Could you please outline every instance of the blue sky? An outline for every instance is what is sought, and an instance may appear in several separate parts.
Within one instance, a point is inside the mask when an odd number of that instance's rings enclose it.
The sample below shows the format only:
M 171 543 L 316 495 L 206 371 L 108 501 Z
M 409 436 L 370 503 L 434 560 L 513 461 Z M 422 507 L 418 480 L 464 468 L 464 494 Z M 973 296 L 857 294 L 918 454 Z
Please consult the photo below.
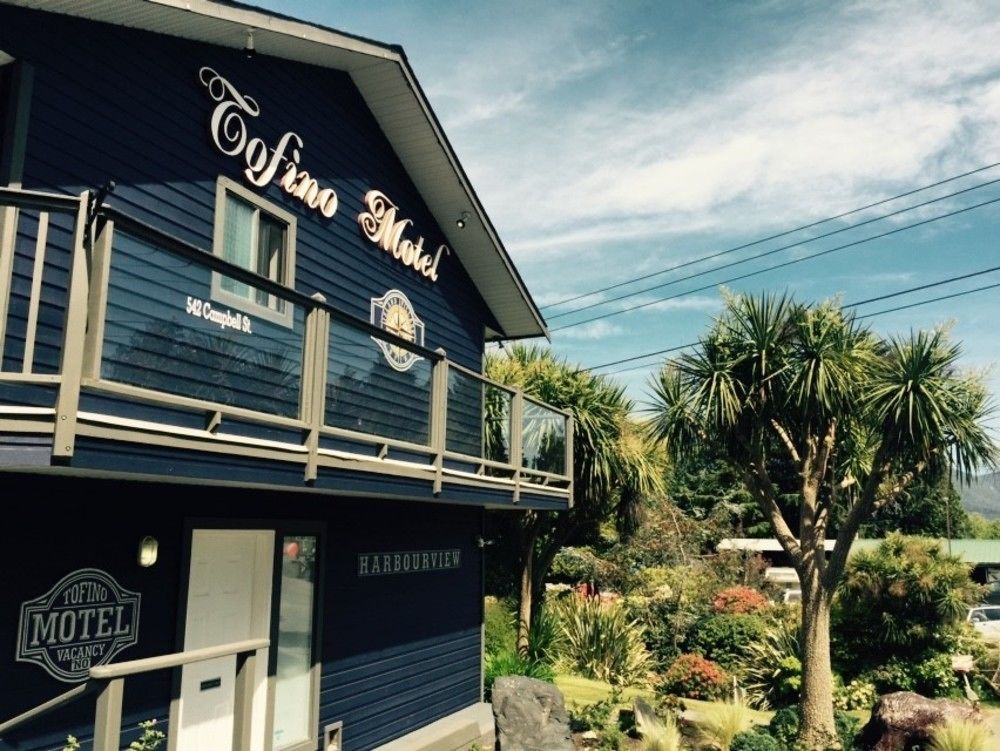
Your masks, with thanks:
M 1000 22 L 995 3 L 621 2 L 401 2 L 357 3 L 256 0 L 263 7 L 385 42 L 401 44 L 490 216 L 540 306 L 793 228 L 1000 160 Z M 851 302 L 1000 265 L 1000 203 L 727 285 L 739 291 L 786 290 L 805 301 L 837 296 Z M 572 362 L 590 366 L 690 342 L 701 334 L 721 305 L 719 287 L 691 293 L 691 289 L 1000 197 L 1000 182 L 752 262 L 573 315 L 554 315 L 601 298 L 545 309 L 551 328 L 680 292 L 680 297 L 552 333 L 552 347 Z M 1000 288 L 872 318 L 874 328 L 886 335 L 945 323 L 964 345 L 964 366 L 987 370 L 992 391 L 1000 395 Z M 997 167 L 908 198 L 651 280 L 644 287 L 701 271 L 999 178 Z M 1000 281 L 996 273 L 858 308 L 865 314 Z M 639 403 L 659 358 L 617 375 Z

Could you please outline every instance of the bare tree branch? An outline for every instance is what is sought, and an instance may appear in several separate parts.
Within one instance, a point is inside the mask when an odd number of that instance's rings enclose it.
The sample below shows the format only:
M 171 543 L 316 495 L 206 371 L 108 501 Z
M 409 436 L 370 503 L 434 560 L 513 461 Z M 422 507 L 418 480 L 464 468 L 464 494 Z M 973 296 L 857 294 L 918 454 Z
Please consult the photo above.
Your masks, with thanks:
M 801 464 L 801 459 L 798 451 L 788 432 L 777 420 L 772 418 L 771 425 L 774 430 L 782 441 L 788 451 L 791 458 L 796 464 Z

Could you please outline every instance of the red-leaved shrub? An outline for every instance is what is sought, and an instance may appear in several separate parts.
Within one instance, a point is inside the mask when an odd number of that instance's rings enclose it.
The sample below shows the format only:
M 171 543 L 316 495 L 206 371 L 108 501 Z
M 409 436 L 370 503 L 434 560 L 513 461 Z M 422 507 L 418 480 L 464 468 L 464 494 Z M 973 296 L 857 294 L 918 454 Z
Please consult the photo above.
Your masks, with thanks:
M 758 613 L 767 608 L 769 603 L 766 597 L 755 589 L 743 586 L 735 586 L 724 589 L 717 593 L 713 599 L 713 607 L 716 613 L 725 614 L 749 614 Z
M 668 668 L 659 687 L 661 693 L 703 700 L 713 700 L 723 698 L 727 693 L 729 686 L 729 677 L 717 664 L 697 654 L 681 654 Z

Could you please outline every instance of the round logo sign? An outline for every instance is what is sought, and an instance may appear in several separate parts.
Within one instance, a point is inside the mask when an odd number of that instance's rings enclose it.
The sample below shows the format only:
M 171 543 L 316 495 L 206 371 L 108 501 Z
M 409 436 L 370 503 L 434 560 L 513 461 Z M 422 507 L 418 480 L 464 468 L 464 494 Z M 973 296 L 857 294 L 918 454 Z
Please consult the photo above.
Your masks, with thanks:
M 122 588 L 107 572 L 89 568 L 73 572 L 62 579 L 46 593 L 35 599 L 22 603 L 16 661 L 40 664 L 52 677 L 65 682 L 80 682 L 88 678 L 90 668 L 108 663 L 121 651 L 137 643 L 141 594 Z

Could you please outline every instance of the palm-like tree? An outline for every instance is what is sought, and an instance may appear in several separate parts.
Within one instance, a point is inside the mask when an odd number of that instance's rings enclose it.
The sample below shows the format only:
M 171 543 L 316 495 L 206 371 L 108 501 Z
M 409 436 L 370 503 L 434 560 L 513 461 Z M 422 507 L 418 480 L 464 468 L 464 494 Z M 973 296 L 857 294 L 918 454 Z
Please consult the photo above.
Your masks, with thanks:
M 651 433 L 677 454 L 704 440 L 715 441 L 755 499 L 798 573 L 803 591 L 802 631 L 803 669 L 801 739 L 807 748 L 821 748 L 834 737 L 829 631 L 831 601 L 860 524 L 881 508 L 898 500 L 915 478 L 932 466 L 948 465 L 961 476 L 996 463 L 996 449 L 982 424 L 991 407 L 981 379 L 958 372 L 959 347 L 949 344 L 943 331 L 921 332 L 899 339 L 882 340 L 833 302 L 804 307 L 785 296 L 727 296 L 723 312 L 694 351 L 666 364 L 652 385 Z M 784 508 L 768 469 L 776 462 L 792 462 L 796 473 L 798 509 Z M 827 559 L 823 547 L 835 517 L 838 521 L 833 552 Z
M 525 651 L 533 612 L 555 555 L 573 536 L 591 525 L 617 515 L 627 528 L 637 515 L 635 508 L 649 495 L 662 489 L 662 467 L 648 442 L 630 425 L 629 416 L 634 404 L 624 396 L 624 388 L 600 376 L 595 376 L 569 365 L 546 349 L 515 344 L 504 351 L 488 355 L 485 370 L 489 377 L 503 384 L 520 388 L 527 394 L 556 407 L 570 410 L 574 418 L 573 457 L 573 501 L 571 509 L 565 512 L 526 511 L 520 515 L 517 526 L 520 573 L 518 629 L 518 648 Z

